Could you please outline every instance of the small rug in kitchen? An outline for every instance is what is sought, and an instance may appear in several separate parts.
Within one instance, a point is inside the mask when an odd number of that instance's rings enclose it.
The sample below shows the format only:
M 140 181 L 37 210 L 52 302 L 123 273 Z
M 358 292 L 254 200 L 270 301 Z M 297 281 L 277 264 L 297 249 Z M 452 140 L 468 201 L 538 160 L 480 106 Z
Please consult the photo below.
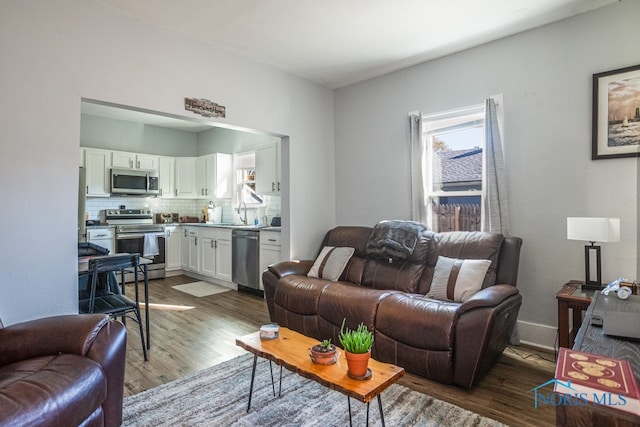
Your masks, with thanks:
M 194 282 L 185 284 L 172 286 L 175 289 L 189 294 L 198 297 L 203 297 L 225 292 L 232 290 L 226 287 L 202 281 L 197 281 L 199 282 Z

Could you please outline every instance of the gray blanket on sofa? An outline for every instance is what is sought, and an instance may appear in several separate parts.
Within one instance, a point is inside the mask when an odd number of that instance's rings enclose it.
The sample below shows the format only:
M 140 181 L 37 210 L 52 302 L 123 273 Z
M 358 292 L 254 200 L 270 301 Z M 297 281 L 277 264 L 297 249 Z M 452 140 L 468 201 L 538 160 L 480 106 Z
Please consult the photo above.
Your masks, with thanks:
M 421 233 L 427 229 L 425 225 L 411 221 L 391 220 L 389 221 L 382 221 L 375 225 L 366 247 L 366 253 L 371 256 L 378 257 L 389 257 L 399 259 L 404 259 L 412 254 Z

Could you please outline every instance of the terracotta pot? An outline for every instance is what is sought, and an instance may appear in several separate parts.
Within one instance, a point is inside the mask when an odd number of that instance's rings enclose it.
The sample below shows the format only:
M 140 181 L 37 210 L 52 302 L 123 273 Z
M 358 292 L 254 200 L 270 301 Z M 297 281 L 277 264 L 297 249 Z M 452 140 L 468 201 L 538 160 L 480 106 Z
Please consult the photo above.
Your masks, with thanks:
M 310 354 L 311 359 L 315 364 L 326 365 L 336 363 L 336 347 L 332 345 L 332 351 L 320 351 L 323 347 L 319 345 L 311 347 Z
M 352 353 L 345 351 L 345 355 L 347 360 L 348 369 L 352 376 L 359 377 L 363 377 L 367 374 L 368 363 L 370 356 L 371 352 L 369 351 L 366 353 L 356 354 L 358 353 Z

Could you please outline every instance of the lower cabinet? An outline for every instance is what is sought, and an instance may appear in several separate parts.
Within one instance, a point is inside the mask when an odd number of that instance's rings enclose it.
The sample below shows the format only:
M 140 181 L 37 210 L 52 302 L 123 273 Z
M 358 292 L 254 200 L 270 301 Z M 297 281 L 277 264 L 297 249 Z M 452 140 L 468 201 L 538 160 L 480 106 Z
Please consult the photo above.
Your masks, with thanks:
M 165 226 L 165 267 L 166 271 L 171 271 L 180 270 L 182 266 L 181 253 L 182 255 L 182 239 L 180 227 L 174 226 Z
M 114 253 L 115 249 L 114 228 L 94 228 L 96 229 L 87 228 L 86 232 L 87 236 L 87 241 L 105 248 L 109 250 L 109 253 Z
M 177 255 L 180 260 L 179 268 L 187 272 L 197 273 L 202 276 L 219 279 L 219 280 L 231 282 L 232 257 L 231 244 L 231 230 L 222 228 L 193 226 L 181 226 L 175 234 L 180 240 L 180 255 Z
M 202 228 L 200 231 L 200 269 L 199 273 L 205 276 L 215 278 L 226 281 L 231 281 L 231 230 L 220 228 Z
M 276 231 L 260 231 L 260 274 L 270 265 L 282 261 L 280 236 L 281 238 L 281 233 Z M 260 280 L 260 286 L 263 290 L 262 280 Z
M 186 271 L 199 272 L 200 267 L 199 263 L 198 248 L 198 231 L 196 227 L 182 227 L 183 229 L 181 233 L 181 268 Z

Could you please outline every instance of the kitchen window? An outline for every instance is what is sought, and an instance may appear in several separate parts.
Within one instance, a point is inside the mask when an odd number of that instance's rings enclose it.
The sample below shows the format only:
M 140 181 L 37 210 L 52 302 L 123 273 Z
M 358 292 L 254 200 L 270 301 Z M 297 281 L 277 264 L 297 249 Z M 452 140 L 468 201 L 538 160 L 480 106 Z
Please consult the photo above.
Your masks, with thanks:
M 435 232 L 456 231 L 480 231 L 482 227 L 482 218 L 483 194 L 485 178 L 484 134 L 485 116 L 484 105 L 477 105 L 447 112 L 422 115 L 422 136 L 423 150 L 422 173 L 426 212 L 426 222 Z
M 235 164 L 237 189 L 235 197 L 237 204 L 244 202 L 248 207 L 256 207 L 264 205 L 264 197 L 255 191 L 255 153 L 253 152 L 238 154 L 235 157 Z

